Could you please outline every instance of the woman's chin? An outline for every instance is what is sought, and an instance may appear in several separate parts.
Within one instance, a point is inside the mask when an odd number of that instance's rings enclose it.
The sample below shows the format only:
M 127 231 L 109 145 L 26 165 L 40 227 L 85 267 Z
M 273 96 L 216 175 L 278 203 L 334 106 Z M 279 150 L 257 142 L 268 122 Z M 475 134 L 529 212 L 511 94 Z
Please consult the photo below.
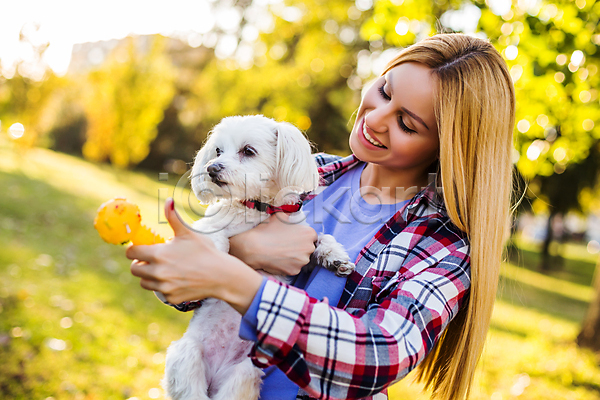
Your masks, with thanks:
M 352 153 L 357 159 L 364 162 L 368 162 L 369 157 L 364 146 L 360 141 L 358 137 L 356 132 L 353 132 L 350 138 L 349 142 L 349 146 Z

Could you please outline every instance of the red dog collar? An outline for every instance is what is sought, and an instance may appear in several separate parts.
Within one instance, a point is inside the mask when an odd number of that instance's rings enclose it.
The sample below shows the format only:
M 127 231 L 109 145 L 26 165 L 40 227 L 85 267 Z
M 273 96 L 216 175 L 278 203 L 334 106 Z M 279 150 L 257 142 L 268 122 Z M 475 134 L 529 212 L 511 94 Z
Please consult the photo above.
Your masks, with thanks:
M 244 200 L 240 202 L 247 207 L 251 209 L 256 209 L 262 212 L 265 212 L 270 215 L 279 212 L 283 212 L 287 214 L 298 212 L 301 208 L 302 202 L 294 204 L 284 205 L 277 207 L 259 201 L 251 200 Z

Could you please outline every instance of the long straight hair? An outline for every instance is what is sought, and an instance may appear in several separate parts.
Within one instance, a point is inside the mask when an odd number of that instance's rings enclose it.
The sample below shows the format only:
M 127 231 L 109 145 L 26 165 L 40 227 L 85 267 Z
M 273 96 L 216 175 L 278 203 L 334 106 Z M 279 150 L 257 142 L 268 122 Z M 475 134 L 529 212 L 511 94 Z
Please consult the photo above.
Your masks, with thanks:
M 434 398 L 452 400 L 468 398 L 476 367 L 484 347 L 495 300 L 504 242 L 508 233 L 512 180 L 511 148 L 515 117 L 515 100 L 514 87 L 505 62 L 495 48 L 487 41 L 460 34 L 439 34 L 408 47 L 389 63 L 385 72 L 404 62 L 418 62 L 430 68 L 435 83 L 434 104 L 440 139 L 439 172 L 446 209 L 451 222 L 468 235 L 470 246 L 471 285 L 467 300 L 457 315 L 450 323 L 435 347 L 418 368 L 417 376 L 433 393 Z

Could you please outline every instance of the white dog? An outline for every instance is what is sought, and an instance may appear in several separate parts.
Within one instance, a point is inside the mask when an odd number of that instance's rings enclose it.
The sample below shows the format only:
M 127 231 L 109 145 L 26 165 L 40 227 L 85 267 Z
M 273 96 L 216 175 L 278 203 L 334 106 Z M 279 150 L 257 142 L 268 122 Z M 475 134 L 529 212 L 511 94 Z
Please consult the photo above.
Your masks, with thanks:
M 193 224 L 195 230 L 208 234 L 218 248 L 223 251 L 229 251 L 229 237 L 250 229 L 266 219 L 269 214 L 282 208 L 287 212 L 297 211 L 302 194 L 313 191 L 318 185 L 318 174 L 309 143 L 301 132 L 291 124 L 283 123 L 258 115 L 229 117 L 222 120 L 212 131 L 206 143 L 196 156 L 191 177 L 192 189 L 199 199 L 210 204 L 203 218 Z M 197 309 L 183 338 L 172 343 L 167 352 L 165 378 L 162 384 L 169 396 L 176 400 L 257 400 L 260 389 L 262 370 L 253 366 L 248 356 L 252 343 L 239 338 L 238 334 L 241 316 L 225 302 L 208 298 Z M 313 258 L 319 264 L 343 276 L 351 273 L 354 268 L 343 248 L 329 235 L 320 235 Z M 304 219 L 300 211 L 290 214 L 290 220 L 300 221 Z

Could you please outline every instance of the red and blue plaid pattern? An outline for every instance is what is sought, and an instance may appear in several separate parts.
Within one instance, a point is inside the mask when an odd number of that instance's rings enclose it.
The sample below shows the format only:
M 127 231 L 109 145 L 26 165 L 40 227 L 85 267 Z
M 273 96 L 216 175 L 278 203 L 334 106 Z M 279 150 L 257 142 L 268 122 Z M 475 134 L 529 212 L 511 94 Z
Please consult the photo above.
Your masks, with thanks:
M 258 340 L 250 354 L 256 366 L 277 365 L 289 378 L 300 386 L 299 399 L 387 399 L 385 388 L 404 376 L 418 365 L 433 347 L 445 328 L 466 299 L 470 283 L 469 246 L 466 235 L 452 225 L 445 211 L 442 199 L 430 185 L 414 197 L 385 224 L 358 256 L 355 270 L 349 278 L 337 308 L 330 305 L 326 299 L 312 299 L 303 291 L 274 280 L 269 280 L 265 285 L 258 312 Z M 347 170 L 361 163 L 353 156 L 343 158 L 326 155 L 317 155 L 323 185 L 328 186 Z

